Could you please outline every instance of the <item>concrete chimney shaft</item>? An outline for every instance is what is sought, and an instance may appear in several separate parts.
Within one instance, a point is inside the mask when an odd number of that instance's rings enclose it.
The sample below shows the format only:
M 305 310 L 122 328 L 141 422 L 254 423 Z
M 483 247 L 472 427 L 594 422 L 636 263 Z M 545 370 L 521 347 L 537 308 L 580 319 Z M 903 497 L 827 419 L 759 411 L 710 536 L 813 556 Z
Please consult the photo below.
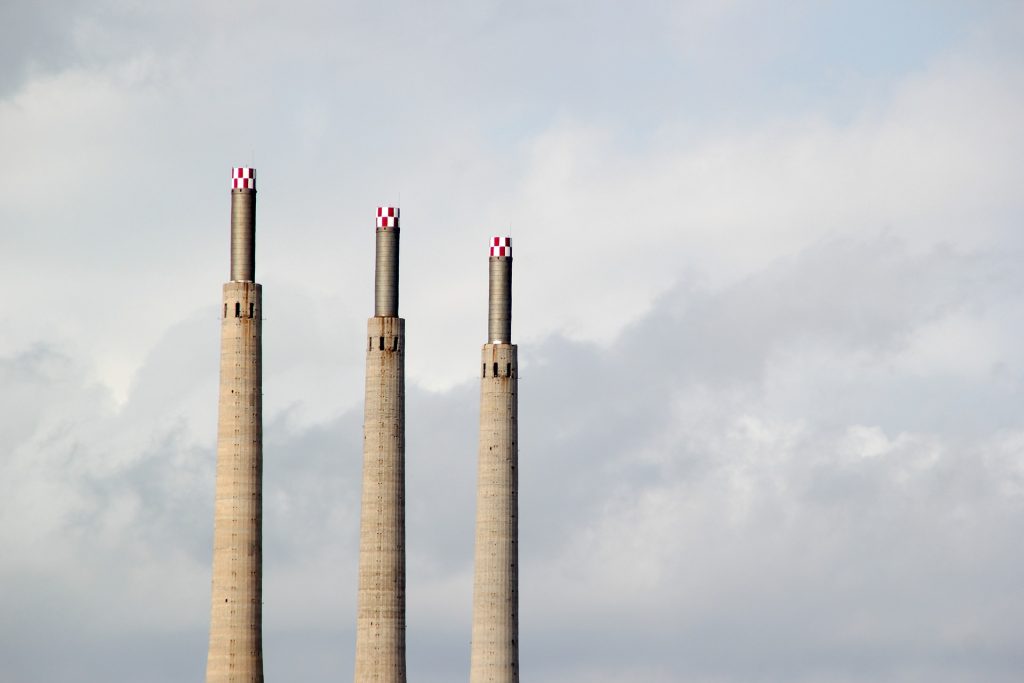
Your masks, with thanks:
M 207 683 L 260 683 L 264 682 L 262 652 L 262 473 L 263 469 L 262 406 L 262 287 L 254 281 L 255 169 L 241 167 L 232 170 L 232 269 L 232 280 L 223 285 L 216 477 L 215 491 L 210 633 L 206 677 Z
M 518 369 L 517 346 L 511 343 L 511 246 L 509 238 L 494 237 L 489 262 L 489 341 L 482 348 L 480 420 L 478 460 L 472 632 L 471 641 L 470 683 L 519 683 L 518 586 Z
M 369 319 L 367 329 L 363 459 L 355 664 L 355 683 L 406 683 L 405 622 L 405 446 L 404 320 L 398 317 L 399 207 L 378 207 L 376 249 L 375 316 Z

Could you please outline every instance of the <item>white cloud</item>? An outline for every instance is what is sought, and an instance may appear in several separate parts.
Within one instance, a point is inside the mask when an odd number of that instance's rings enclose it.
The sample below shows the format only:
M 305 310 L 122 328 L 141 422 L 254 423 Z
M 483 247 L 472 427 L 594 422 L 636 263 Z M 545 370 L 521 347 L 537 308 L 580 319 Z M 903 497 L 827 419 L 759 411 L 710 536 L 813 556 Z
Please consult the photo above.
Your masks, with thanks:
M 44 65 L 24 46 L 0 83 L 0 247 L 2 403 L 0 473 L 0 579 L 0 658 L 18 680 L 180 680 L 202 676 L 208 601 L 219 287 L 226 274 L 226 168 L 253 155 L 261 173 L 258 262 L 266 298 L 266 652 L 268 677 L 327 681 L 351 672 L 364 320 L 370 314 L 372 206 L 403 194 L 403 309 L 409 328 L 409 670 L 425 682 L 463 677 L 468 661 L 477 356 L 484 329 L 483 240 L 510 224 L 516 243 L 516 336 L 521 342 L 523 672 L 536 681 L 1009 681 L 1020 669 L 1022 464 L 1019 250 L 1021 128 L 1020 12 L 1001 9 L 957 44 L 917 40 L 901 67 L 858 75 L 833 54 L 795 41 L 821 28 L 814 8 L 800 6 L 797 26 L 755 21 L 751 3 L 547 5 L 338 6 L 306 1 L 296 8 L 258 2 L 242 15 L 210 4 L 74 8 L 43 32 L 67 41 Z M 771 73 L 803 53 L 829 77 Z

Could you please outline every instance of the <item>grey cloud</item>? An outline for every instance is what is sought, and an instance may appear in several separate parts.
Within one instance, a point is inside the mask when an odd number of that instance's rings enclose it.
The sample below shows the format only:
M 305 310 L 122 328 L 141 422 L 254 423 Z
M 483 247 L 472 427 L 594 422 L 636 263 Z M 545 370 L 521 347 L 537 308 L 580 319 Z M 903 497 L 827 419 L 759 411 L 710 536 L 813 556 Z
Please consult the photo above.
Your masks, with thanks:
M 0 99 L 24 83 L 26 79 L 40 72 L 61 67 L 74 55 L 73 30 L 78 9 L 84 4 L 78 0 L 65 0 L 56 2 L 9 2 L 0 7 L 0 24 L 3 28 L 0 37 Z
M 1020 421 L 1008 439 L 991 432 L 981 436 L 940 412 L 917 434 L 901 433 L 900 415 L 889 415 L 885 428 L 857 426 L 869 411 L 841 399 L 849 413 L 839 425 L 817 420 L 814 410 L 779 418 L 765 374 L 786 359 L 785 349 L 821 347 L 868 368 L 892 362 L 914 330 L 934 319 L 988 299 L 1002 269 L 985 260 L 941 251 L 915 257 L 887 239 L 864 243 L 834 243 L 807 250 L 732 288 L 710 293 L 675 292 L 609 349 L 562 348 L 526 373 L 565 388 L 573 381 L 580 390 L 559 395 L 544 386 L 535 404 L 524 400 L 524 454 L 533 429 L 545 437 L 523 465 L 524 618 L 542 644 L 540 678 L 562 666 L 577 672 L 578 680 L 628 680 L 668 673 L 668 680 L 910 680 L 923 675 L 932 680 L 1012 680 L 1021 663 L 1013 628 L 1001 613 L 1006 600 L 1021 602 L 1019 591 L 1007 593 L 1006 570 L 1024 562 L 1010 540 L 1019 530 L 1021 468 L 1014 465 Z M 571 578 L 570 570 L 588 587 L 562 595 L 550 585 Z M 561 640 L 568 623 L 591 625 L 588 638 Z M 590 658 L 606 676 L 581 674 L 572 663 Z M 907 378 L 895 373 L 875 392 L 896 391 Z M 803 375 L 803 392 L 816 392 L 818 377 Z M 1016 391 L 991 397 L 1018 404 Z M 799 378 L 799 362 L 785 368 Z M 524 662 L 530 662 L 528 638 L 524 643 Z M 535 554 L 562 544 L 560 552 Z
M 521 509 L 523 669 L 535 680 L 865 681 L 1012 679 L 1019 669 L 1020 557 L 1013 540 L 1020 535 L 1024 473 L 1017 461 L 1023 432 L 1019 420 L 984 432 L 932 421 L 904 430 L 897 415 L 885 426 L 851 410 L 846 420 L 781 410 L 792 395 L 815 394 L 822 379 L 792 363 L 787 348 L 819 348 L 870 369 L 900 358 L 913 331 L 940 317 L 980 310 L 1009 286 L 991 260 L 941 251 L 913 255 L 897 242 L 880 240 L 819 244 L 731 287 L 705 291 L 683 284 L 608 347 L 553 338 L 521 347 Z M 212 435 L 195 431 L 197 406 L 214 404 L 205 361 L 190 370 L 186 360 L 214 341 L 201 316 L 173 328 L 140 374 L 128 404 L 117 410 L 102 401 L 80 414 L 96 389 L 75 365 L 40 349 L 4 362 L 8 378 L 20 377 L 23 415 L 49 415 L 47 420 L 20 419 L 21 456 L 2 461 L 7 489 L 47 493 L 55 484 L 68 504 L 62 524 L 50 527 L 26 514 L 24 496 L 6 500 L 3 530 L 36 535 L 33 560 L 0 559 L 0 573 L 9 587 L 4 613 L 31 615 L 25 622 L 3 624 L 8 660 L 26 682 L 87 677 L 126 681 L 141 669 L 155 682 L 198 675 L 204 660 L 213 468 Z M 286 409 L 266 422 L 266 645 L 268 673 L 302 672 L 308 680 L 332 680 L 351 671 L 362 411 L 356 406 L 325 422 L 296 423 Z M 409 666 L 425 682 L 461 676 L 467 663 L 474 496 L 477 386 L 474 380 L 442 393 L 410 387 L 408 404 Z M 44 634 L 59 622 L 65 655 L 33 668 Z M 865 402 L 910 380 L 897 369 L 881 385 L 875 376 L 858 398 Z M 770 378 L 784 369 L 797 387 L 781 398 Z M 115 641 L 132 645 L 128 658 L 116 661 Z M 58 604 L 78 615 L 69 624 Z M 852 279 L 862 287 L 840 297 Z M 756 335 L 742 321 L 757 321 Z
M 333 680 L 351 675 L 361 432 L 359 345 L 371 244 L 360 207 L 401 187 L 410 207 L 405 246 L 404 282 L 432 283 L 404 294 L 412 372 L 435 381 L 474 375 L 478 311 L 468 274 L 443 266 L 473 259 L 477 227 L 515 206 L 535 229 L 536 253 L 521 260 L 521 411 L 523 670 L 533 681 L 1012 681 L 1020 670 L 1022 445 L 1019 277 L 1013 201 L 999 201 L 988 215 L 974 190 L 943 196 L 964 174 L 920 178 L 923 161 L 889 168 L 900 155 L 936 154 L 930 134 L 971 146 L 967 175 L 1001 195 L 1017 138 L 971 136 L 1015 119 L 1017 102 L 980 87 L 967 110 L 931 127 L 950 96 L 887 100 L 878 126 L 803 131 L 801 118 L 735 136 L 688 125 L 740 101 L 746 116 L 762 116 L 746 87 L 762 62 L 722 72 L 649 20 L 679 11 L 690 38 L 703 26 L 677 4 L 589 8 L 584 21 L 566 7 L 529 6 L 521 17 L 499 4 L 455 3 L 442 7 L 300 4 L 294 11 L 256 2 L 237 25 L 221 21 L 234 9 L 209 3 L 105 14 L 107 5 L 4 6 L 21 34 L 1 46 L 0 96 L 26 84 L 25 76 L 87 65 L 67 79 L 36 79 L 34 95 L 9 106 L 3 216 L 6 265 L 5 352 L 0 358 L 0 540 L 0 661 L 18 682 L 196 680 L 205 660 L 213 477 L 217 316 L 209 307 L 225 254 L 219 169 L 255 149 L 268 192 L 261 194 L 261 266 L 267 291 L 266 554 L 266 664 L 270 679 Z M 467 671 L 478 386 L 468 380 L 444 392 L 408 387 L 409 658 L 417 680 L 450 682 Z M 560 321 L 537 317 L 563 279 L 592 271 L 597 311 L 654 244 L 666 264 L 629 298 L 635 309 L 607 311 L 615 330 L 649 304 L 650 283 L 680 277 L 633 325 L 603 345 L 546 334 Z M 595 253 L 593 269 L 561 270 L 583 234 L 598 241 L 637 222 L 661 221 L 666 210 L 680 215 L 679 235 L 643 234 L 621 259 Z M 528 148 L 558 146 L 558 120 L 572 130 L 610 121 L 642 125 L 598 130 L 611 141 L 590 154 L 555 153 L 548 172 L 530 173 Z M 882 224 L 893 216 L 924 225 L 911 243 L 888 237 L 811 242 L 845 225 Z M 948 89 L 1017 73 L 983 64 L 960 73 L 939 68 L 909 89 Z M 958 350 L 941 330 L 952 319 L 972 333 L 960 346 L 991 372 L 934 369 Z M 138 369 L 119 406 L 90 361 Z M 1000 253 L 970 254 L 931 246 L 976 227 Z M 693 281 L 703 258 L 731 274 L 703 288 Z M 657 200 L 684 191 L 702 196 L 706 211 L 686 214 L 688 199 Z M 688 48 L 689 76 L 674 74 L 674 47 Z M 714 239 L 685 241 L 683 224 L 719 232 Z M 820 197 L 798 196 L 827 165 Z M 847 179 L 847 146 L 868 151 Z M 694 139 L 712 141 L 687 170 Z M 646 147 L 647 136 L 671 147 L 664 158 Z M 784 149 L 759 143 L 782 130 Z M 864 187 L 845 187 L 857 174 L 873 176 Z M 764 204 L 776 233 L 757 222 Z M 766 182 L 782 162 L 784 183 Z

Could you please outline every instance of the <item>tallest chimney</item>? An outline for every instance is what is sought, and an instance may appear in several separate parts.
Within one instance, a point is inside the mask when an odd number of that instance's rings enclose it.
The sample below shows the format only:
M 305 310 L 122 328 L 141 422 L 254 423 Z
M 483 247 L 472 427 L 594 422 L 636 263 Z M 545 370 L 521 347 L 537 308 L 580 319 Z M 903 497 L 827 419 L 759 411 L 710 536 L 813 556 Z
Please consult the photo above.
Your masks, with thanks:
M 220 371 L 210 633 L 206 683 L 263 683 L 262 651 L 262 492 L 263 449 L 262 430 L 262 286 L 254 281 L 255 190 L 255 168 L 236 168 L 232 170 L 231 215 L 231 281 L 223 284 Z

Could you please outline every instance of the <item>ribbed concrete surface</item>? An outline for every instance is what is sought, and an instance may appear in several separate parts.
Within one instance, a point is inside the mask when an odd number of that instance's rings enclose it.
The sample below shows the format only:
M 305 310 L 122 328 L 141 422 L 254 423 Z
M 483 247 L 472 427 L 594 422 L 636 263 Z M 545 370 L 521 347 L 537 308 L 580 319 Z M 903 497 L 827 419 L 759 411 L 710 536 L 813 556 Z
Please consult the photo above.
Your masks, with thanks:
M 404 348 L 404 320 L 396 317 L 374 317 L 368 321 L 364 433 L 363 486 L 362 492 L 355 678 L 356 683 L 406 683 L 405 645 L 405 588 L 404 459 L 405 455 Z
M 398 316 L 399 293 L 399 255 L 400 229 L 396 227 L 387 229 L 378 228 L 376 232 L 375 245 L 376 254 L 375 261 L 375 316 L 385 318 Z
M 264 680 L 261 643 L 262 491 L 261 285 L 250 282 L 231 282 L 224 285 L 217 454 L 211 622 L 206 681 L 210 683 L 260 683 Z
M 513 259 L 509 257 L 489 257 L 489 288 L 488 297 L 489 301 L 488 332 L 488 342 L 492 344 L 497 343 L 511 343 L 512 301 L 512 267 Z
M 518 635 L 518 543 L 517 346 L 510 344 L 487 344 L 483 346 L 477 493 L 476 531 L 470 683 L 519 683 Z
M 255 231 L 256 193 L 255 189 L 233 189 L 231 195 L 231 281 L 255 281 Z

